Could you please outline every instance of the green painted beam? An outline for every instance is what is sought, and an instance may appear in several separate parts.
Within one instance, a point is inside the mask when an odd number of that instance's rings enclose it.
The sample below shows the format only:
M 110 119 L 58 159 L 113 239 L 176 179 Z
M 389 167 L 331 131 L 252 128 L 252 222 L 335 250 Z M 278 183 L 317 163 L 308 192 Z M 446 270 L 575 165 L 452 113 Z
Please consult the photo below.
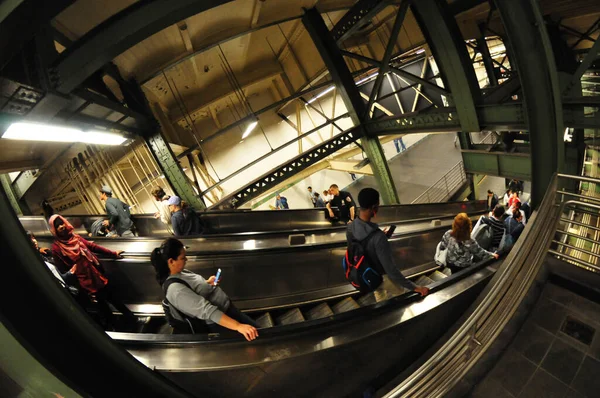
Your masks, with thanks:
M 374 173 L 374 176 L 378 186 L 383 204 L 389 205 L 396 204 L 400 204 L 399 196 L 393 180 L 391 177 L 391 173 L 389 166 L 385 157 L 384 152 L 378 137 L 370 137 L 366 136 L 361 139 L 361 144 L 367 156 L 370 161 L 370 165 Z
M 508 178 L 516 178 L 520 180 L 526 180 L 530 181 L 532 179 L 531 162 L 530 154 L 496 152 L 492 152 L 473 150 L 461 150 L 462 154 L 465 171 L 468 173 L 490 175 Z
M 481 101 L 481 92 L 478 85 L 477 78 L 460 30 L 446 0 L 411 0 L 411 8 L 420 27 L 429 45 L 443 80 L 445 88 L 450 90 L 452 98 L 447 98 L 456 108 L 460 119 L 461 129 L 466 132 L 477 132 L 481 130 L 475 106 Z
M 13 189 L 11 184 L 10 177 L 6 174 L 0 174 L 0 182 L 8 198 L 13 209 L 17 215 L 22 216 L 23 212 L 19 204 L 18 198 Z

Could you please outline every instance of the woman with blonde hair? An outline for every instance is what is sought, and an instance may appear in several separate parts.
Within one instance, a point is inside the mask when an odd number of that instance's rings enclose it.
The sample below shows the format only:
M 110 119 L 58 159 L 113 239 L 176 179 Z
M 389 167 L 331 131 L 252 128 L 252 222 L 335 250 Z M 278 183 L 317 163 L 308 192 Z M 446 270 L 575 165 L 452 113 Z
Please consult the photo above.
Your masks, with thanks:
M 492 253 L 482 248 L 475 240 L 471 238 L 472 224 L 471 220 L 466 213 L 459 213 L 454 219 L 451 230 L 447 231 L 442 238 L 442 249 L 447 249 L 446 266 L 454 273 L 466 268 L 481 260 L 492 257 L 498 260 L 499 256 L 497 253 Z

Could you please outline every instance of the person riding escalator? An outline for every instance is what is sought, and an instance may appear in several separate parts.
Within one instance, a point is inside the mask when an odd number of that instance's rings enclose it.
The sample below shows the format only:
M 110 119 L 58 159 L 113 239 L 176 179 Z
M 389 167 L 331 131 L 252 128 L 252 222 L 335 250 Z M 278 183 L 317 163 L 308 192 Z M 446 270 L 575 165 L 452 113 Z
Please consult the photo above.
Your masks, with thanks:
M 218 281 L 214 275 L 207 279 L 184 268 L 187 262 L 186 251 L 182 242 L 174 238 L 167 238 L 159 248 L 155 248 L 151 255 L 151 262 L 155 269 L 157 282 L 163 287 L 166 299 L 163 305 L 167 319 L 174 328 L 176 333 L 222 333 L 231 330 L 240 333 L 249 341 L 258 338 L 257 324 L 249 317 L 237 309 L 226 294 L 218 285 Z
M 114 258 L 121 258 L 122 251 L 112 251 L 87 240 L 74 233 L 74 227 L 63 217 L 59 215 L 53 215 L 49 221 L 51 232 L 55 239 L 52 245 L 52 252 L 55 264 L 61 273 L 71 273 L 77 278 L 79 285 L 92 299 L 96 299 L 99 309 L 107 323 L 106 327 L 110 330 L 115 326 L 114 316 L 108 304 L 109 303 L 122 313 L 126 322 L 126 328 L 130 330 L 134 329 L 137 321 L 136 317 L 118 297 L 118 293 L 105 275 L 96 254 L 101 254 Z

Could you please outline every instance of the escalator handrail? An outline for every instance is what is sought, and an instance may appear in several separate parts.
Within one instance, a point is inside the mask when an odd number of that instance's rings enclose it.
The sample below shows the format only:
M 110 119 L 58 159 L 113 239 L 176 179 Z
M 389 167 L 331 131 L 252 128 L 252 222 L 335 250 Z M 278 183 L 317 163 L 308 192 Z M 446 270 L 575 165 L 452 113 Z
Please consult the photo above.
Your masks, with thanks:
M 270 328 L 260 329 L 260 338 L 264 339 L 295 335 L 302 332 L 318 329 L 342 322 L 357 321 L 366 317 L 376 316 L 380 312 L 399 308 L 421 300 L 420 294 L 411 291 L 384 301 L 327 317 L 288 325 L 275 326 Z M 235 335 L 204 334 L 188 335 L 166 335 L 108 332 L 111 337 L 117 341 L 132 344 L 146 344 L 150 342 L 154 344 L 181 344 L 182 342 L 204 344 L 217 344 L 229 341 L 244 341 L 243 337 Z M 446 278 L 428 285 L 431 294 L 438 292 L 476 273 L 497 261 L 493 259 L 486 259 Z
M 449 340 L 422 365 L 387 394 L 385 398 L 412 396 L 420 396 L 443 395 L 450 390 L 475 363 L 495 339 L 515 312 L 518 305 L 533 282 L 549 248 L 558 218 L 557 207 L 555 203 L 557 176 L 555 175 L 547 190 L 539 210 L 531 218 L 521 236 L 490 284 L 489 291 L 470 316 Z M 436 377 L 444 367 L 451 369 L 441 377 Z M 470 355 L 459 355 L 465 350 L 471 350 Z M 474 345 L 470 342 L 474 340 L 478 342 Z

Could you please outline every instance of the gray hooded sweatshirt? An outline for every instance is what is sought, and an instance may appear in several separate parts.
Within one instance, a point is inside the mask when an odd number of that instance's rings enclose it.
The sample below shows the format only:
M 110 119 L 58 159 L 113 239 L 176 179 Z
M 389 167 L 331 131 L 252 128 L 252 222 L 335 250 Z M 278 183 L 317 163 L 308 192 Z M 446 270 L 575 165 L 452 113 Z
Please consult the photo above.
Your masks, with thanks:
M 372 231 L 377 230 L 368 242 L 366 247 L 367 255 L 373 264 L 379 264 L 392 282 L 397 285 L 413 291 L 416 286 L 413 282 L 405 278 L 396 265 L 394 259 L 390 244 L 387 237 L 384 232 L 380 230 L 377 224 L 370 222 L 366 222 L 357 217 L 352 223 L 348 225 L 346 233 L 348 244 L 354 239 L 362 242 Z

